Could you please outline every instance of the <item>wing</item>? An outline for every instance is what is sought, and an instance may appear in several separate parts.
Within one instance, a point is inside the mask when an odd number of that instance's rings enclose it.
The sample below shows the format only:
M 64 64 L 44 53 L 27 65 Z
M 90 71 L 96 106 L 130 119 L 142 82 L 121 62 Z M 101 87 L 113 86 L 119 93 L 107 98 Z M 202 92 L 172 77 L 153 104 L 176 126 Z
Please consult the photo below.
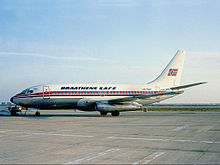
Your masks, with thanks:
M 181 92 L 165 92 L 163 93 L 150 94 L 144 95 L 140 95 L 127 97 L 116 99 L 108 100 L 108 103 L 111 104 L 120 104 L 124 102 L 128 102 L 135 101 L 138 99 L 142 99 L 153 98 L 158 96 L 169 95 L 175 95 L 183 93 Z

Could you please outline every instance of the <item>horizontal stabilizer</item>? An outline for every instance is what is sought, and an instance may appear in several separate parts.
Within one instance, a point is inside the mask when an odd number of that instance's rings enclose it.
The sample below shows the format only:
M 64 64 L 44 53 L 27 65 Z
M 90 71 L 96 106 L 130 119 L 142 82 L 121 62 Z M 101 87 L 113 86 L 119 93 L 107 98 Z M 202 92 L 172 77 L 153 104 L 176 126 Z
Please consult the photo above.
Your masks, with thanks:
M 199 85 L 207 83 L 208 82 L 198 82 L 200 83 L 195 83 L 186 85 L 178 86 L 170 88 L 170 89 L 175 90 L 186 88 L 187 88 Z

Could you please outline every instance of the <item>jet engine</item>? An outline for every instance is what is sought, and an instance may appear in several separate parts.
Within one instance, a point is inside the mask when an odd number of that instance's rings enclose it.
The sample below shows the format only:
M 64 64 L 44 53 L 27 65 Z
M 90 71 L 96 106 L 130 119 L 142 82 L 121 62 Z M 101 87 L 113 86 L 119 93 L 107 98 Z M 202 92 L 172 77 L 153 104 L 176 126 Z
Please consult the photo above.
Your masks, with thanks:
M 129 104 L 117 105 L 113 105 L 105 103 L 97 103 L 96 106 L 96 110 L 101 111 L 99 112 L 103 111 L 106 112 L 121 111 L 132 111 L 139 110 L 141 109 L 141 105 L 139 104 Z
M 77 104 L 77 108 L 81 110 L 90 111 L 95 111 L 96 109 L 95 110 L 96 103 L 95 103 L 90 100 L 86 99 L 82 99 L 78 101 Z

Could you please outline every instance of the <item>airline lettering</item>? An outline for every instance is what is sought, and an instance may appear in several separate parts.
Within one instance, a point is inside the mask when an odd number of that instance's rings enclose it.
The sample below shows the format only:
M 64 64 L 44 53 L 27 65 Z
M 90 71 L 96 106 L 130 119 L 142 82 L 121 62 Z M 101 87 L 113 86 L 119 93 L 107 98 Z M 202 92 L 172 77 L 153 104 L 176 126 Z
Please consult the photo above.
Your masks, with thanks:
M 117 87 L 61 87 L 61 90 L 116 90 Z

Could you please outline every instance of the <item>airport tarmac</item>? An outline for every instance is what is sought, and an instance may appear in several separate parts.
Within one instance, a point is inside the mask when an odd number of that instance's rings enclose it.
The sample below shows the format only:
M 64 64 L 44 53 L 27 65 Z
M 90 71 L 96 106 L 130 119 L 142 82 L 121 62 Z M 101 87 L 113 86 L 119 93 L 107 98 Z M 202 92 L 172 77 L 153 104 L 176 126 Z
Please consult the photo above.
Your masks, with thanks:
M 110 114 L 106 116 L 102 116 L 97 112 L 76 112 L 63 110 L 65 111 L 41 111 L 41 117 L 35 117 L 33 112 L 28 112 L 27 116 L 0 116 L 0 164 L 10 164 L 21 163 L 30 164 L 32 163 L 55 164 L 143 164 L 220 164 L 220 112 L 126 112 L 122 113 L 117 117 L 112 117 Z

